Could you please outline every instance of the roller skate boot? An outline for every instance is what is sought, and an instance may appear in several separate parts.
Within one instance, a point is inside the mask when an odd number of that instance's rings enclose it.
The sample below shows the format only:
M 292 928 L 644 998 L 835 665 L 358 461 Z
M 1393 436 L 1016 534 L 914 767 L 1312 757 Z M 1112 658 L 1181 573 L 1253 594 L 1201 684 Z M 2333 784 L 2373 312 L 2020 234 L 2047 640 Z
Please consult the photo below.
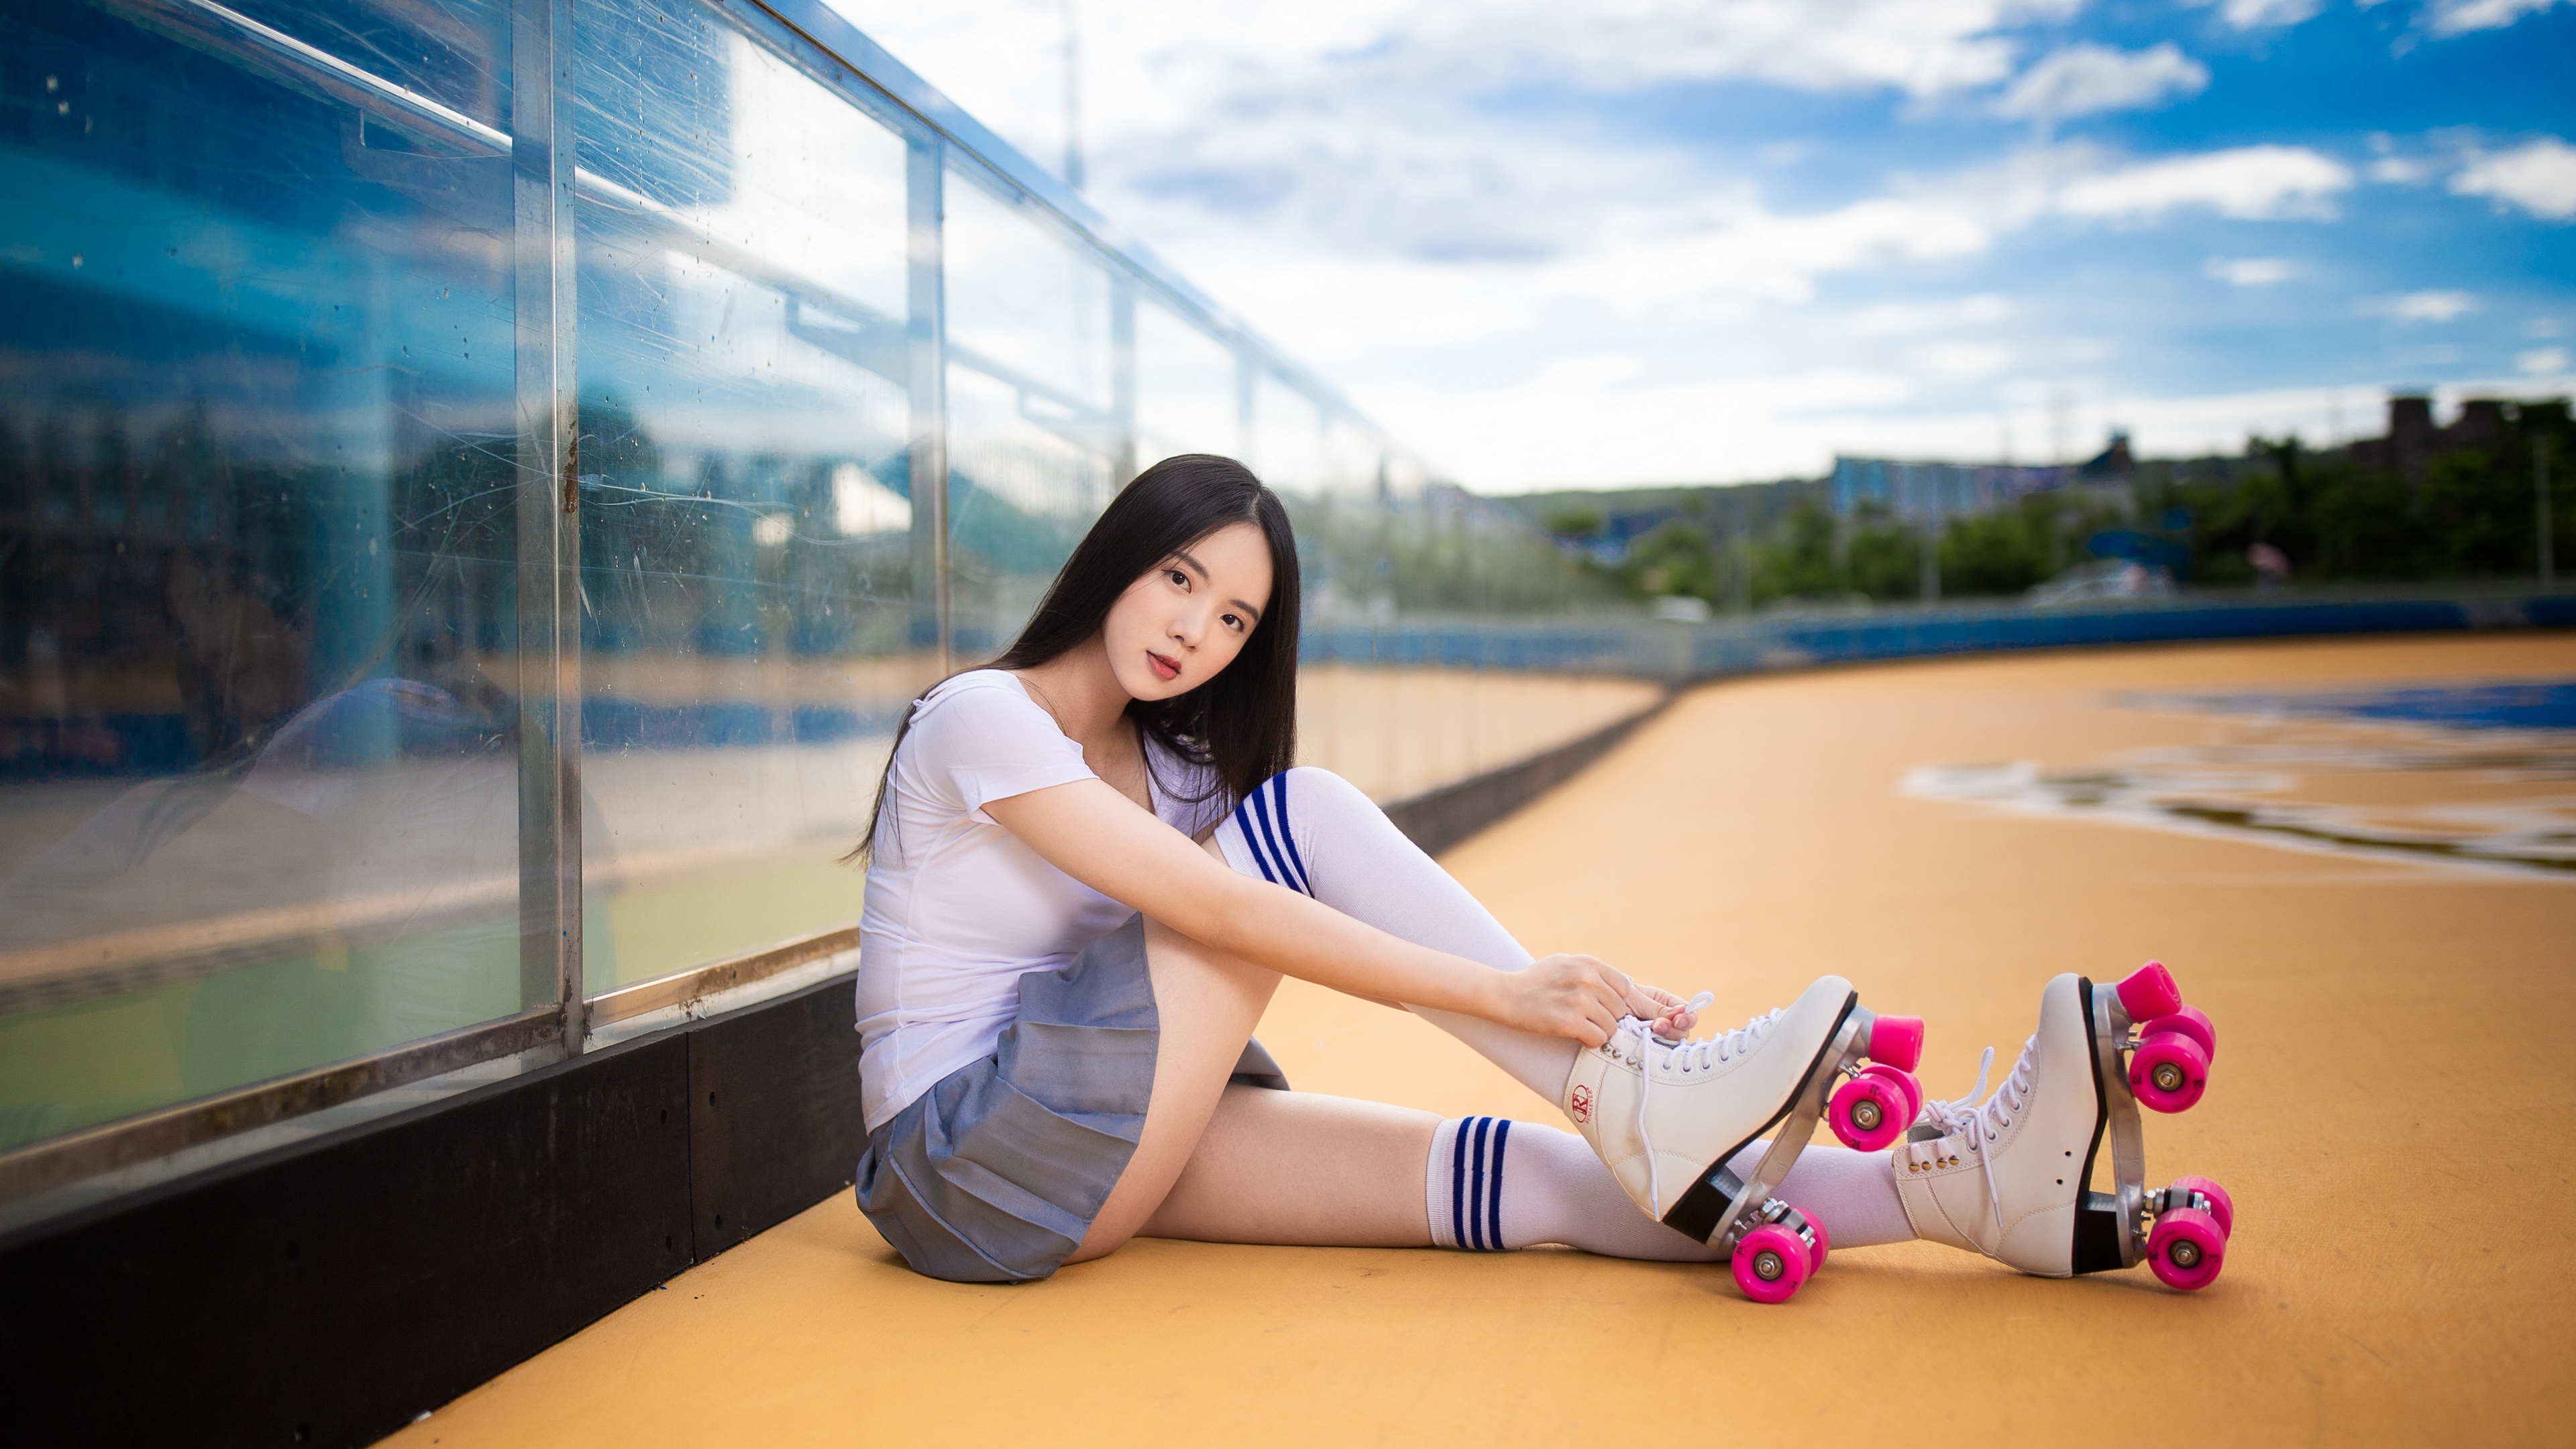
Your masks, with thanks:
M 2218 1278 L 2233 1217 L 2232 1200 L 2215 1182 L 2193 1176 L 2152 1191 L 2146 1188 L 2139 1103 L 2167 1113 L 2187 1109 L 2203 1092 L 2216 1035 L 2205 1015 L 2183 1004 L 2169 972 L 2152 962 L 2111 989 L 2071 973 L 2054 978 L 2044 990 L 2039 1026 L 2004 1081 L 1980 1103 L 1994 1055 L 1989 1048 L 1970 1096 L 1954 1102 L 1930 1101 L 1892 1158 L 1900 1199 L 1919 1236 L 1978 1252 L 2032 1275 L 2059 1277 L 2124 1268 L 2146 1260 L 2160 1280 L 2180 1290 L 2199 1289 Z M 2107 1129 L 2112 1144 L 2114 1192 L 2091 1191 L 2092 1172 Z
M 1920 1105 L 1920 1089 L 1909 1075 L 1920 1054 L 1923 1027 L 1917 1019 L 1878 1016 L 1860 1007 L 1849 981 L 1827 975 L 1794 1002 L 1711 1040 L 1666 1043 L 1642 1020 L 1626 1018 L 1607 1044 L 1578 1053 L 1560 1105 L 1639 1207 L 1676 1230 L 1735 1257 L 1740 1283 L 1751 1265 L 1770 1273 L 1746 1291 L 1763 1302 L 1786 1299 L 1822 1259 L 1822 1232 L 1772 1196 L 1822 1116 L 1847 1143 L 1873 1150 L 1897 1140 Z M 1725 1164 L 1767 1132 L 1773 1139 L 1748 1178 L 1739 1178 Z

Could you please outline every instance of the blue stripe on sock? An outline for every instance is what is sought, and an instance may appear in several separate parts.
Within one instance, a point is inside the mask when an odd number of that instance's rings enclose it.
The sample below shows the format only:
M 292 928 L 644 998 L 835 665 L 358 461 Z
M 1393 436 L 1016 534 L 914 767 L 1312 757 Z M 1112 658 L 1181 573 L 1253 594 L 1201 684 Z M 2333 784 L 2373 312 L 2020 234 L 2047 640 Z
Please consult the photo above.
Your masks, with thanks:
M 1260 790 L 1258 786 L 1247 799 L 1254 814 L 1267 856 L 1279 869 L 1279 883 L 1292 889 L 1296 889 L 1296 882 L 1287 873 L 1283 857 L 1279 853 L 1272 828 L 1269 807 Z
M 1311 897 L 1314 893 L 1309 876 L 1295 841 L 1290 822 L 1288 806 L 1288 776 L 1285 772 L 1273 777 L 1280 828 L 1280 834 L 1301 889 Z
M 1468 1122 L 1461 1120 L 1453 1135 L 1453 1188 L 1451 1246 L 1462 1248 L 1467 1246 L 1466 1222 L 1468 1211 L 1466 1203 L 1466 1162 Z
M 1501 1250 L 1504 1246 L 1500 1229 L 1500 1201 L 1502 1193 L 1504 1160 L 1508 1134 L 1511 1124 L 1510 1119 L 1501 1119 L 1495 1124 L 1489 1189 L 1487 1197 L 1488 1225 L 1487 1241 L 1492 1249 Z
M 1277 884 L 1278 877 L 1262 850 L 1261 843 L 1247 811 L 1248 800 L 1243 804 L 1239 804 L 1233 815 L 1236 825 L 1265 880 Z
M 1490 1117 L 1474 1118 L 1475 1142 L 1473 1157 L 1473 1181 L 1469 1194 L 1471 1209 L 1468 1220 L 1468 1237 L 1472 1239 L 1471 1248 L 1481 1251 L 1488 1248 L 1483 1236 L 1483 1198 L 1485 1187 L 1487 1134 L 1493 1121 Z
M 1250 799 L 1273 860 L 1280 862 L 1282 876 L 1286 876 L 1285 857 L 1280 852 L 1275 839 L 1271 834 L 1271 822 L 1268 806 L 1263 800 L 1260 792 L 1257 788 Z M 1276 882 L 1304 892 L 1302 885 L 1292 877 Z

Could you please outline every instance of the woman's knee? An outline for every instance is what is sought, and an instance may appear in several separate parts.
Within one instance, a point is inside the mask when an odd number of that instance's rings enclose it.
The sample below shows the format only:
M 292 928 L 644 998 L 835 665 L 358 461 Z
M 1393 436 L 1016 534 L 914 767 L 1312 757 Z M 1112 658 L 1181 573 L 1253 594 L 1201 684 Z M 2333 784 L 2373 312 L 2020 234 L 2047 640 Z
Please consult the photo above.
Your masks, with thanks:
M 1318 808 L 1357 808 L 1379 813 L 1380 807 L 1356 786 L 1332 770 L 1320 766 L 1296 765 L 1274 777 L 1284 781 L 1290 798 L 1299 805 L 1311 805 Z
M 1263 1004 L 1280 979 L 1278 972 L 1202 943 L 1148 918 L 1144 934 L 1147 965 L 1159 1000 L 1174 984 L 1194 995 L 1201 989 L 1196 983 L 1222 983 L 1221 989 L 1228 997 L 1252 993 Z

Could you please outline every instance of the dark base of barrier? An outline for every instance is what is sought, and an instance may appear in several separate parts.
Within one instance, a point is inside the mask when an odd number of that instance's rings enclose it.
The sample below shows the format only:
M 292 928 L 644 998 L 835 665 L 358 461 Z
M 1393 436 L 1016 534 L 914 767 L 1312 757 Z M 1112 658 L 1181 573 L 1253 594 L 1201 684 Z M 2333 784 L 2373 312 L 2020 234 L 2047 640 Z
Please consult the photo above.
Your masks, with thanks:
M 366 1444 L 474 1387 L 710 1256 L 846 1187 L 862 1142 L 848 975 L 791 995 L 616 1046 L 409 1112 L 226 1165 L 0 1238 L 0 1386 L 13 1441 L 30 1444 Z
M 1620 744 L 1636 729 L 1668 707 L 1679 694 L 1675 690 L 1642 711 L 1602 729 L 1509 766 L 1393 804 L 1386 810 L 1391 820 L 1425 852 L 1437 854 L 1477 833 L 1567 780 Z

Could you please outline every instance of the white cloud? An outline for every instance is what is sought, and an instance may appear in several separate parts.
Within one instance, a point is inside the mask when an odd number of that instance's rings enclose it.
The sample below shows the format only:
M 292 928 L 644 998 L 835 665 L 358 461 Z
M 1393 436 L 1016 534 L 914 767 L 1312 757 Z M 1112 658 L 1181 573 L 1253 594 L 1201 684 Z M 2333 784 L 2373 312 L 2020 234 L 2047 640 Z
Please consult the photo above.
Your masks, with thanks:
M 1670 83 L 1754 81 L 1810 92 L 1891 91 L 1920 99 L 1988 87 L 2009 78 L 2017 55 L 2011 27 L 2072 17 L 2084 0 L 1601 0 L 1575 17 L 1553 0 L 1307 0 L 1297 5 L 1191 5 L 1159 0 L 1081 0 L 1080 12 L 1084 141 L 1095 150 L 1221 121 L 1238 128 L 1267 110 L 1355 92 L 1399 109 L 1428 95 L 1463 97 L 1532 87 L 1617 92 Z M 826 0 L 905 63 L 1030 156 L 1052 167 L 1065 152 L 1065 100 L 1061 0 Z
M 2207 88 L 2209 70 L 2169 41 L 2141 51 L 2130 52 L 2092 44 L 2078 44 L 2051 53 L 2013 83 L 1995 105 L 1998 113 L 2049 124 L 2065 118 L 2110 111 L 2151 108 L 2171 99 L 2195 95 Z
M 2210 207 L 2227 216 L 2242 219 L 2332 216 L 2331 197 L 2353 185 L 2353 173 L 2345 165 L 2306 147 L 2258 145 L 2144 163 L 2076 181 L 2059 194 L 2058 209 L 2072 215 L 2116 220 L 2150 218 L 2182 206 Z
M 2143 446 L 2238 445 L 2251 427 L 2278 434 L 2327 405 L 2122 398 L 2139 308 L 2226 305 L 2200 284 L 2125 298 L 2116 257 L 2096 285 L 2075 286 L 2086 234 L 2109 224 L 2170 226 L 2177 263 L 2236 247 L 2227 218 L 2328 216 L 2363 163 L 2291 143 L 2141 160 L 2094 146 L 2017 142 L 1987 118 L 1972 123 L 1985 138 L 1869 151 L 1899 120 L 1847 122 L 1854 111 L 1956 121 L 2001 104 L 2038 123 L 2199 93 L 2207 71 L 2173 45 L 2111 51 L 2032 23 L 2072 17 L 2081 0 L 1603 0 L 1578 12 L 1536 0 L 1312 0 L 1296 6 L 1209 6 L 1170 0 L 1079 0 L 1090 190 L 1098 206 L 1450 475 L 1481 489 L 1813 474 L 1838 450 L 1980 457 L 2047 437 L 2062 410 L 2068 451 L 2094 452 L 2108 423 L 2137 423 Z M 826 0 L 1042 165 L 1063 155 L 1061 0 Z M 1731 148 L 1707 129 L 1639 120 L 1638 92 L 1714 81 L 1866 98 Z M 2038 253 L 2029 276 L 2001 276 L 1980 257 L 2018 236 Z M 2236 2 L 2230 20 L 2274 25 L 2312 5 Z M 2221 257 L 2236 285 L 2256 285 L 2270 257 Z M 2260 375 L 2261 361 L 2229 356 L 2221 376 Z M 2077 401 L 2011 403 L 2016 388 Z
M 2477 299 L 2468 292 L 2456 290 L 2427 290 L 2409 293 L 2365 299 L 2358 308 L 2365 315 L 2385 316 L 2401 322 L 2447 323 L 2480 309 Z
M 2569 371 L 2571 364 L 2571 355 L 2568 349 L 2561 347 L 2548 347 L 2518 352 L 2515 359 L 2517 368 L 2524 374 L 2555 374 Z
M 2476 31 L 2510 26 L 2525 15 L 2550 10 L 2559 0 L 2434 0 L 2430 26 L 2435 35 L 2445 37 Z
M 2576 147 L 2554 137 L 2545 137 L 2512 150 L 2479 156 L 2451 179 L 2449 190 L 2462 195 L 2481 195 L 2517 205 L 2535 215 L 2555 219 L 2576 218 Z
M 2256 287 L 2272 285 L 2288 279 L 2295 272 L 2292 263 L 2285 258 L 2265 257 L 2234 258 L 2211 257 L 2204 264 L 2204 275 L 2240 287 Z
M 2086 366 L 2118 367 L 2119 349 L 2062 332 L 2063 325 L 1994 290 L 1931 298 L 1901 282 L 1921 263 L 1971 258 L 2037 226 L 2140 217 L 2150 208 L 2086 206 L 2084 189 L 2179 163 L 2189 184 L 2159 183 L 2156 206 L 2278 211 L 2336 178 L 2330 164 L 2289 166 L 2258 187 L 2204 174 L 2192 156 L 2138 165 L 2087 146 L 2029 147 L 2003 163 L 1897 184 L 1886 193 L 1811 212 L 1787 212 L 1744 183 L 1710 189 L 1672 157 L 1625 156 L 1636 172 L 1608 178 L 1573 149 L 1487 128 L 1478 133 L 1519 166 L 1492 165 L 1499 198 L 1442 194 L 1448 211 L 1484 208 L 1531 243 L 1521 250 L 1449 256 L 1386 243 L 1392 233 L 1413 234 L 1396 161 L 1416 143 L 1391 135 L 1376 146 L 1335 141 L 1335 165 L 1317 170 L 1313 195 L 1367 198 L 1353 205 L 1276 199 L 1244 214 L 1191 193 L 1137 199 L 1153 209 L 1145 230 L 1200 284 L 1243 311 L 1451 475 L 1480 489 L 1814 473 L 1839 447 L 1985 456 L 1998 446 L 1991 412 L 1958 434 L 1918 425 L 1920 411 L 2011 386 L 2016 368 L 2051 377 Z M 1876 305 L 1848 306 L 1835 292 L 1893 284 L 1902 289 Z M 2046 427 L 2015 425 L 2025 449 Z
M 1993 376 L 2005 370 L 2013 360 L 2013 352 L 2002 346 L 1983 343 L 1947 342 L 1920 347 L 1913 351 L 1912 358 L 1923 371 L 1946 381 L 1967 381 Z
M 1951 301 L 1881 304 L 1862 309 L 1851 318 L 1851 330 L 1862 335 L 1889 335 L 1923 331 L 1963 324 L 1981 324 L 1999 321 L 2012 313 L 2008 299 L 1996 294 L 1979 294 Z
M 2323 8 L 2323 0 L 2221 0 L 2221 14 L 2228 23 L 2240 29 L 2296 25 L 2314 16 Z M 2192 0 L 2196 4 L 2209 5 L 2214 0 Z

